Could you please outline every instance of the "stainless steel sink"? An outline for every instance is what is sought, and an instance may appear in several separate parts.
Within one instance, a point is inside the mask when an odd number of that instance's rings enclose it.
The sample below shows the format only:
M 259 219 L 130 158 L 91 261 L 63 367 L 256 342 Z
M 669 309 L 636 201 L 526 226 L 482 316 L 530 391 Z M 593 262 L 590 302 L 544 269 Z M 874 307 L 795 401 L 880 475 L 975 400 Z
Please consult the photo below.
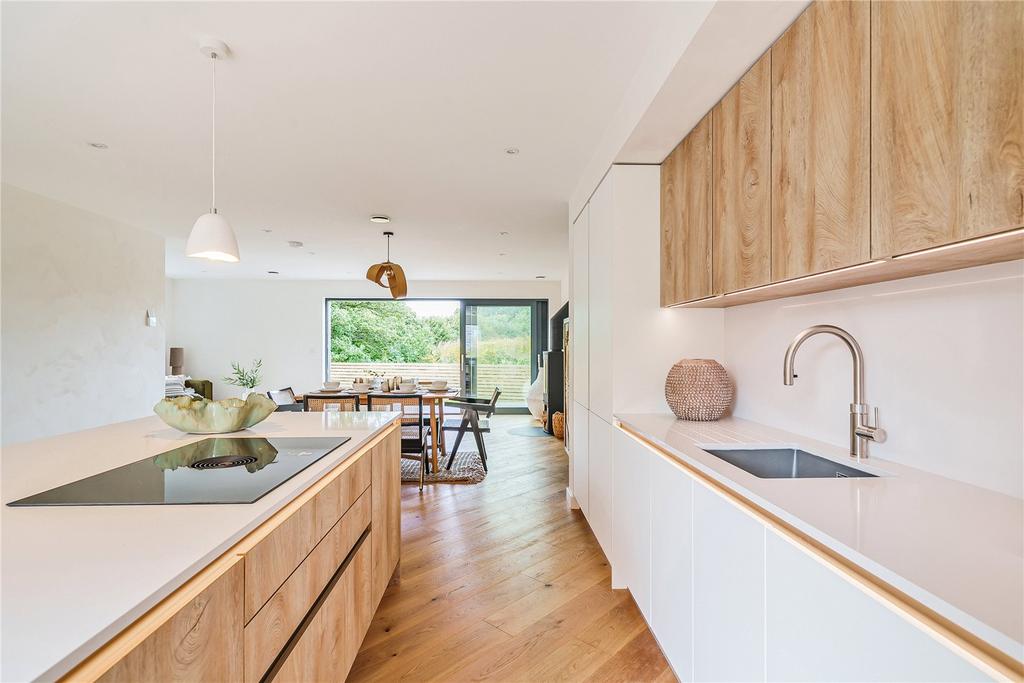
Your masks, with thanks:
M 876 477 L 876 475 L 826 459 L 796 448 L 766 448 L 730 449 L 706 448 L 705 451 L 759 478 L 847 478 Z

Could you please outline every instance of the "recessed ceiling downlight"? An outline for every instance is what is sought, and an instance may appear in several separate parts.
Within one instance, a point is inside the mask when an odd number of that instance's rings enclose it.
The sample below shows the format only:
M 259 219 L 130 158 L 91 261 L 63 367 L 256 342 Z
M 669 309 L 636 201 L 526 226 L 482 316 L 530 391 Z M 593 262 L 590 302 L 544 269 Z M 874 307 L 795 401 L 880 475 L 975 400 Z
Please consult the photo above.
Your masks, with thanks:
M 267 274 L 273 275 L 277 275 L 280 274 L 279 271 L 273 270 L 269 270 L 268 269 Z
M 88 145 L 93 148 L 99 150 L 104 150 L 108 149 L 108 145 L 106 143 L 98 142 L 89 142 Z
M 391 220 L 389 216 L 381 214 L 374 214 L 376 215 L 371 215 L 369 219 L 371 223 L 381 224 L 385 224 L 390 223 Z
M 300 241 L 294 240 L 289 240 L 287 243 L 289 247 L 294 248 L 300 248 L 304 246 L 304 243 Z
M 505 153 L 508 155 L 516 155 L 520 152 L 519 148 L 515 147 L 508 147 L 510 148 L 506 148 Z

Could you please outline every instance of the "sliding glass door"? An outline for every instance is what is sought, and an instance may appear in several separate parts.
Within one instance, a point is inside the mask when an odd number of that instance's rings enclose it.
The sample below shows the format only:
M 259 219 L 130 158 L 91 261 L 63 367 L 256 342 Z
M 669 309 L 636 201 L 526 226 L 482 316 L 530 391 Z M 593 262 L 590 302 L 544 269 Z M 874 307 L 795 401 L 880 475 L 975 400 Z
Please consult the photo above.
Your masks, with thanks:
M 527 391 L 538 373 L 538 355 L 546 346 L 547 302 L 530 300 L 477 300 L 439 299 L 374 300 L 328 299 L 326 303 L 326 331 L 325 378 L 348 384 L 356 377 L 400 375 L 407 378 L 442 379 L 462 388 L 464 395 L 489 399 L 496 386 L 502 390 L 498 406 L 505 412 L 525 412 Z
M 538 356 L 546 344 L 546 302 L 469 300 L 462 303 L 462 386 L 466 395 L 489 399 L 496 387 L 501 389 L 498 406 L 511 412 L 526 411 L 526 394 L 538 371 Z

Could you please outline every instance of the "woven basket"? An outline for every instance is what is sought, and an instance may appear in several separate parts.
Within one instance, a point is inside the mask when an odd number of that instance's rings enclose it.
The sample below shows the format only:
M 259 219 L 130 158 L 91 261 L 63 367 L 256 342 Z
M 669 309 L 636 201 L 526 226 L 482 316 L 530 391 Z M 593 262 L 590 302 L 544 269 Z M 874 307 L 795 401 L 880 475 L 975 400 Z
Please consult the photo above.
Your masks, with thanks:
M 685 359 L 676 363 L 667 375 L 665 386 L 665 397 L 670 408 L 678 418 L 691 421 L 712 421 L 720 419 L 732 403 L 734 396 L 734 386 L 726 370 L 717 361 L 705 359 Z
M 563 412 L 559 411 L 553 414 L 552 419 L 552 430 L 555 437 L 560 439 L 564 439 L 565 416 Z

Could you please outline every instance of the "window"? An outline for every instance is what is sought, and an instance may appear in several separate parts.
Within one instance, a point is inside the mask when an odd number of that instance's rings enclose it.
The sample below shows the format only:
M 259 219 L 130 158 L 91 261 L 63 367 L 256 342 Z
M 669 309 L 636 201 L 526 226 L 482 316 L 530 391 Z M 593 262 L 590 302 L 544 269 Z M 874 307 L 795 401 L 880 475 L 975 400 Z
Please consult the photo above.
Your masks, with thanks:
M 530 385 L 537 375 L 537 355 L 546 343 L 546 301 L 466 300 L 447 299 L 369 300 L 329 299 L 326 303 L 327 348 L 325 373 L 328 379 L 348 384 L 355 378 L 368 376 L 415 378 L 422 380 L 444 379 L 469 395 L 489 397 L 496 386 L 502 390 L 498 405 L 504 408 L 525 408 L 525 398 Z

